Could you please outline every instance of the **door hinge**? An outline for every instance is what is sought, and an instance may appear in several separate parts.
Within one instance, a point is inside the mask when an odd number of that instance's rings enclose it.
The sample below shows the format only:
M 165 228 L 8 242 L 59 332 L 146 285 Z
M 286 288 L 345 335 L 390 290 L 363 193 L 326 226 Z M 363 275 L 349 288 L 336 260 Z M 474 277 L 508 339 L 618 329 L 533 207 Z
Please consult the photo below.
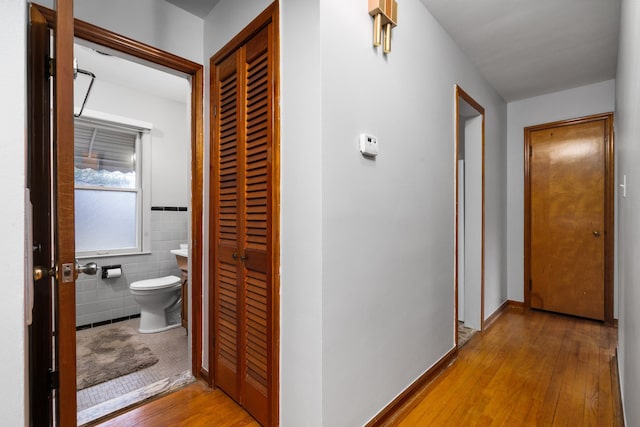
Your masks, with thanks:
M 217 107 L 218 106 L 214 105 L 213 110 L 213 116 L 216 117 L 217 115 Z
M 49 78 L 54 76 L 55 74 L 55 59 L 48 57 L 47 65 L 48 63 L 47 75 Z
M 51 369 L 49 369 L 48 375 L 49 389 L 51 390 L 55 390 L 59 388 L 59 372 Z
M 530 144 L 529 149 L 529 156 L 532 157 L 532 147 Z
M 530 278 L 529 285 L 529 291 L 533 290 L 532 289 L 532 281 Z

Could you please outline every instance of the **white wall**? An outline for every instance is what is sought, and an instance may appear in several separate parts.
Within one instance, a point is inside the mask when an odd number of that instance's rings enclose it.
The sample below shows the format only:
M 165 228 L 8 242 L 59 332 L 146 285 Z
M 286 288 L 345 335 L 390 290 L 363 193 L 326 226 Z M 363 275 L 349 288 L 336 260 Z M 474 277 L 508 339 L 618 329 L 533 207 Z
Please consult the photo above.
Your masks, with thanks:
M 133 39 L 172 53 L 198 63 L 202 63 L 203 31 L 203 20 L 165 1 L 151 0 L 112 0 L 108 1 L 96 0 L 74 0 L 74 14 L 76 18 L 129 37 Z M 37 0 L 33 2 L 52 8 L 53 0 Z
M 182 103 L 133 89 L 100 79 L 100 70 L 92 70 L 97 76 L 85 107 L 85 109 L 151 123 L 153 127 L 151 134 L 151 206 L 175 206 L 185 207 L 190 205 L 190 173 L 191 151 L 190 122 L 187 116 L 187 105 Z M 77 108 L 82 103 L 85 93 L 79 91 L 74 94 Z M 185 79 L 184 83 L 185 99 L 190 89 Z
M 12 0 L 0 0 L 0 54 L 5 65 L 0 71 L 0 90 L 3 100 L 0 104 L 0 114 L 2 126 L 2 136 L 0 140 L 0 157 L 3 161 L 0 167 L 0 198 L 6 208 L 3 213 L 2 240 L 0 247 L 0 256 L 3 268 L 3 296 L 0 300 L 0 310 L 3 314 L 3 321 L 0 327 L 0 342 L 5 343 L 0 349 L 0 373 L 4 386 L 0 388 L 0 403 L 3 424 L 17 426 L 26 425 L 27 415 L 27 364 L 24 281 L 25 281 L 24 242 L 25 227 L 24 220 L 24 197 L 26 166 L 25 140 L 26 134 L 26 9 L 25 3 Z
M 640 408 L 637 403 L 640 391 L 640 313 L 637 309 L 640 304 L 640 288 L 638 284 L 640 280 L 640 226 L 637 219 L 640 214 L 640 173 L 636 162 L 640 160 L 640 146 L 637 139 L 640 134 L 640 81 L 638 77 L 640 70 L 640 29 L 637 24 L 640 19 L 640 3 L 632 0 L 622 0 L 621 22 L 616 94 L 616 154 L 618 161 L 617 177 L 620 181 L 624 174 L 627 178 L 627 198 L 619 197 L 618 210 L 619 225 L 618 248 L 620 298 L 619 317 L 619 363 L 624 408 L 626 417 L 625 425 L 632 426 L 640 425 Z
M 465 269 L 464 276 L 464 321 L 466 326 L 477 330 L 481 329 L 482 319 L 481 305 L 482 271 L 482 128 L 483 117 L 480 115 L 475 117 L 464 120 L 464 130 L 465 186 L 465 213 L 463 217 L 464 222 L 465 244 L 463 248 L 459 248 L 459 261 L 463 260 Z M 460 258 L 460 251 L 464 251 L 464 256 Z
M 203 20 L 165 1 L 149 0 L 111 0 L 107 2 L 100 0 L 75 0 L 74 5 L 74 16 L 78 18 L 127 36 L 202 64 L 203 28 Z
M 220 0 L 208 16 L 204 19 L 204 29 L 205 33 L 204 42 L 204 60 L 208 66 L 209 59 L 273 2 L 270 0 L 243 0 L 240 6 L 237 1 L 231 0 Z
M 465 180 L 466 173 L 465 169 L 465 161 L 459 149 L 458 164 L 458 245 L 457 273 L 458 299 L 458 316 L 457 320 L 464 323 L 465 317 L 465 301 L 466 285 L 465 270 L 466 262 L 465 258 L 466 248 L 466 229 L 465 225 L 466 221 L 465 217 L 466 207 Z M 459 130 L 459 146 L 465 143 L 460 138 L 464 138 L 464 133 Z
M 322 250 L 323 228 L 323 210 L 322 179 L 323 149 L 321 69 L 320 1 L 281 0 L 281 254 L 281 367 L 280 390 L 281 426 L 313 426 L 330 425 L 323 416 L 323 357 L 322 348 L 323 254 Z
M 615 86 L 615 79 L 603 82 L 513 102 L 508 104 L 507 185 L 508 210 L 507 215 L 507 264 L 508 299 L 516 301 L 524 301 L 524 171 L 523 167 L 524 127 L 601 113 L 614 112 Z M 617 315 L 617 304 L 614 304 L 614 315 Z
M 322 346 L 323 425 L 331 426 L 352 426 L 366 423 L 453 347 L 454 307 L 454 168 L 455 86 L 456 82 L 486 109 L 486 176 L 487 316 L 506 298 L 502 265 L 505 254 L 503 218 L 506 210 L 504 156 L 506 149 L 506 104 L 480 76 L 419 0 L 405 0 L 399 4 L 398 27 L 393 30 L 392 52 L 386 57 L 372 46 L 372 20 L 362 3 L 326 0 L 320 4 L 321 41 L 322 155 Z M 358 151 L 358 134 L 366 131 L 378 137 L 381 152 L 375 160 L 364 159 Z

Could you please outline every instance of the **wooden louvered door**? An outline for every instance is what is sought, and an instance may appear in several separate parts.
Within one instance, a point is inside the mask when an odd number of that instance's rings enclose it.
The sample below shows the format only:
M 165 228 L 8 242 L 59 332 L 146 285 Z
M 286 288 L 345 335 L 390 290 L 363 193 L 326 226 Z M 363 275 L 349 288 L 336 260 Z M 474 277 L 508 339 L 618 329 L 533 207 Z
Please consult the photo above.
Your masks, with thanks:
M 238 43 L 232 50 L 228 46 L 211 59 L 212 81 L 212 139 L 214 143 L 212 153 L 212 225 L 211 246 L 213 250 L 213 318 L 212 329 L 214 333 L 213 357 L 214 383 L 240 404 L 263 425 L 272 425 L 276 417 L 274 370 L 277 365 L 274 350 L 274 337 L 278 335 L 274 328 L 275 297 L 274 258 L 274 211 L 277 207 L 274 191 L 274 145 L 276 130 L 274 103 L 276 92 L 275 57 L 275 32 L 272 15 L 268 22 L 248 27 L 250 34 L 241 33 L 231 44 Z

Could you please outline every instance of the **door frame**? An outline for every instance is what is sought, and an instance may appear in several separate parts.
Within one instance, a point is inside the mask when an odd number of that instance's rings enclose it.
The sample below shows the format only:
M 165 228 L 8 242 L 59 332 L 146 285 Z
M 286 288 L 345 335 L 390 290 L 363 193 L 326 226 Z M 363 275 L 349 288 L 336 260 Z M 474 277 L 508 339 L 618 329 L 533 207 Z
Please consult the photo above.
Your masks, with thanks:
M 191 252 L 190 288 L 192 301 L 190 308 L 192 315 L 192 347 L 192 372 L 194 376 L 207 379 L 209 374 L 202 368 L 202 263 L 203 157 L 204 134 L 203 125 L 203 66 L 199 64 L 165 51 L 78 19 L 73 19 L 73 36 L 118 52 L 168 68 L 184 74 L 191 79 L 191 116 L 190 120 L 191 140 Z M 50 29 L 56 28 L 56 11 L 40 5 L 32 4 L 45 18 Z M 75 335 L 75 315 L 71 324 L 69 320 L 59 333 L 70 332 L 72 326 Z M 73 112 L 73 96 L 68 99 L 69 118 Z M 61 396 L 62 400 L 70 398 L 70 392 Z M 70 318 L 75 311 L 64 315 Z M 64 19 L 70 21 L 72 17 L 68 16 Z
M 604 198 L 605 202 L 604 235 L 604 262 L 605 266 L 604 281 L 604 321 L 611 326 L 614 322 L 613 314 L 614 294 L 613 284 L 614 274 L 614 200 L 615 196 L 614 179 L 614 113 L 611 112 L 541 124 L 524 128 L 524 273 L 523 287 L 524 291 L 524 304 L 527 309 L 531 309 L 531 205 L 530 162 L 532 152 L 531 137 L 531 132 L 547 129 L 599 121 L 605 121 L 605 139 L 604 143 L 605 173 Z
M 270 155 L 272 164 L 271 177 L 272 194 L 269 203 L 271 218 L 271 255 L 272 287 L 271 305 L 266 308 L 271 315 L 271 330 L 266 332 L 271 335 L 267 344 L 271 349 L 272 358 L 268 362 L 271 374 L 269 392 L 269 423 L 274 426 L 279 425 L 280 341 L 280 108 L 280 58 L 279 1 L 275 0 L 224 46 L 210 58 L 210 89 L 209 114 L 213 114 L 215 97 L 212 92 L 216 88 L 214 70 L 216 61 L 231 54 L 265 26 L 269 24 L 273 25 L 274 40 L 271 48 L 274 56 L 273 107 L 272 115 L 273 125 L 272 135 L 273 143 Z M 209 311 L 209 325 L 208 360 L 210 371 L 215 365 L 215 356 L 214 334 L 216 329 L 213 311 L 216 306 L 215 273 L 211 268 L 208 275 L 209 281 L 208 301 Z M 218 248 L 215 239 L 216 233 L 214 216 L 216 212 L 209 210 L 209 246 L 212 260 L 216 260 Z M 210 140 L 213 147 L 215 131 L 212 118 L 210 129 Z M 209 385 L 215 388 L 215 372 L 210 372 Z M 211 159 L 216 154 L 212 148 L 210 153 Z M 210 188 L 210 195 L 217 191 Z
M 480 294 L 480 330 L 484 329 L 485 320 L 484 315 L 485 253 L 485 109 L 456 83 L 455 88 L 455 153 L 454 157 L 455 219 L 454 248 L 455 246 L 454 265 L 454 328 L 455 332 L 454 345 L 458 348 L 458 253 L 459 249 L 458 244 L 458 232 L 459 234 L 458 219 L 459 198 L 458 189 L 458 167 L 460 140 L 459 130 L 460 120 L 460 99 L 464 101 L 477 111 L 482 117 L 482 131 L 481 139 L 482 143 L 481 152 L 482 187 L 481 218 L 482 223 L 481 230 L 481 277 L 480 281 L 481 285 Z M 465 298 L 465 305 L 468 303 Z
M 51 131 L 52 119 L 51 114 L 47 114 L 51 108 L 51 86 L 49 64 L 51 31 L 44 17 L 35 8 L 29 7 L 28 56 L 28 115 L 27 186 L 30 190 L 32 260 L 30 267 L 38 267 L 47 269 L 52 266 L 53 258 L 52 225 L 52 197 L 53 189 L 51 184 L 53 155 L 51 147 L 52 138 Z M 31 424 L 40 424 L 52 420 L 59 411 L 53 408 L 51 373 L 54 369 L 54 349 L 52 345 L 54 322 L 52 314 L 54 295 L 54 282 L 51 273 L 38 278 L 34 273 L 33 290 L 32 321 L 29 327 L 29 407 Z

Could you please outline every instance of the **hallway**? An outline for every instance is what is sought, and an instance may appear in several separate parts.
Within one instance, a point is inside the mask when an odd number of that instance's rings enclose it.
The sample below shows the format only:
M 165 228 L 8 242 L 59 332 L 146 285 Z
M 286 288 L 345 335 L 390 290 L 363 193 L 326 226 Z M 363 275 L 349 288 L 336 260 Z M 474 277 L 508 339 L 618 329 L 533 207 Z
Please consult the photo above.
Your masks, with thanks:
M 542 312 L 507 309 L 487 332 L 477 334 L 461 349 L 457 360 L 452 366 L 423 389 L 385 426 L 529 425 L 536 426 L 575 425 L 622 426 L 618 393 L 614 362 L 617 329 L 593 321 Z M 218 390 L 208 392 L 201 384 L 194 384 L 179 392 L 164 397 L 103 424 L 105 426 L 166 426 L 170 425 L 191 426 L 213 425 L 224 426 L 257 425 L 249 416 Z

